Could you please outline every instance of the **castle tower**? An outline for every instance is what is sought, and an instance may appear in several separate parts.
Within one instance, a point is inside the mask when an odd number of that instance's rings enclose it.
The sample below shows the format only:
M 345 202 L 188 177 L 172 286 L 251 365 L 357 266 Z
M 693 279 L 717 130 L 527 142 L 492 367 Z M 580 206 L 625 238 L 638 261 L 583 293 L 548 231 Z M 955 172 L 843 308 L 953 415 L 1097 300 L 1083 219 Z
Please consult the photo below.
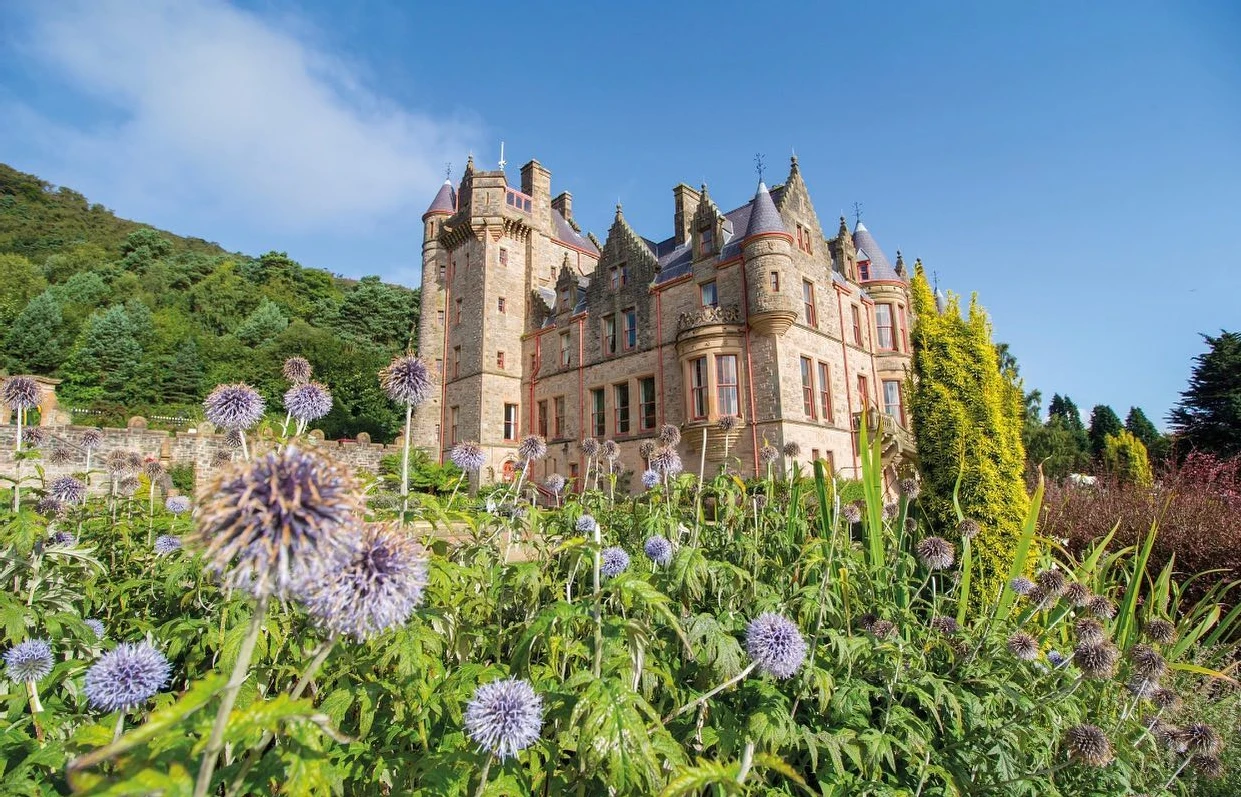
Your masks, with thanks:
M 856 250 L 855 259 L 857 279 L 873 302 L 874 348 L 879 409 L 891 416 L 903 426 L 908 427 L 907 410 L 904 395 L 904 387 L 911 355 L 909 328 L 912 319 L 909 308 L 908 285 L 901 273 L 906 269 L 899 252 L 895 268 L 866 226 L 859 220 L 851 235 Z
M 748 223 L 742 242 L 750 325 L 758 333 L 782 336 L 797 318 L 798 301 L 791 292 L 801 284 L 795 279 L 791 255 L 792 237 L 788 232 L 765 184 L 760 182 L 755 195 Z
M 432 370 L 437 387 L 415 413 L 411 434 L 420 447 L 428 449 L 432 456 L 438 456 L 437 445 L 441 420 L 441 390 L 444 374 L 445 285 L 446 281 L 447 254 L 439 239 L 445 220 L 456 211 L 457 194 L 450 181 L 446 179 L 423 216 L 424 234 L 422 257 L 421 310 L 419 325 L 419 355 Z

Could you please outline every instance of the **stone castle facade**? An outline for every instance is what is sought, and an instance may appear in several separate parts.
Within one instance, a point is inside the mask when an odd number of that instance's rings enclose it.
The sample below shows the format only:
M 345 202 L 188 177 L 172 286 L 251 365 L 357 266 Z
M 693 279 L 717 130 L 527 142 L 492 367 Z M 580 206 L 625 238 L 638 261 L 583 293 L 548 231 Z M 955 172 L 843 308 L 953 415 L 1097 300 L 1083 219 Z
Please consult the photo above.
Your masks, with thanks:
M 903 391 L 910 357 L 908 279 L 899 253 L 893 266 L 863 224 L 849 231 L 843 218 L 830 237 L 818 218 L 795 157 L 785 182 L 769 190 L 761 181 L 753 198 L 734 210 L 722 211 L 705 188 L 674 187 L 673 236 L 655 243 L 630 227 L 619 206 L 605 241 L 579 233 L 568 191 L 553 197 L 550 172 L 535 160 L 522 167 L 520 188 L 508 185 L 504 172 L 467 167 L 457 187 L 446 181 L 423 217 L 424 231 L 420 354 L 439 374 L 437 392 L 416 411 L 413 432 L 416 444 L 443 459 L 456 441 L 478 441 L 489 456 L 481 480 L 500 480 L 511 474 L 520 438 L 533 432 L 548 439 L 549 455 L 533 468 L 536 481 L 558 472 L 578 486 L 586 464 L 577 444 L 587 436 L 619 442 L 625 471 L 641 473 L 646 466 L 638 448 L 666 423 L 682 429 L 680 453 L 690 471 L 701 461 L 739 460 L 744 474 L 765 473 L 758 460 L 760 447 L 797 442 L 803 463 L 822 458 L 842 477 L 858 476 L 858 426 L 864 416 L 883 443 L 885 465 L 893 468 L 913 454 Z M 733 430 L 722 431 L 717 422 L 727 415 L 739 419 Z

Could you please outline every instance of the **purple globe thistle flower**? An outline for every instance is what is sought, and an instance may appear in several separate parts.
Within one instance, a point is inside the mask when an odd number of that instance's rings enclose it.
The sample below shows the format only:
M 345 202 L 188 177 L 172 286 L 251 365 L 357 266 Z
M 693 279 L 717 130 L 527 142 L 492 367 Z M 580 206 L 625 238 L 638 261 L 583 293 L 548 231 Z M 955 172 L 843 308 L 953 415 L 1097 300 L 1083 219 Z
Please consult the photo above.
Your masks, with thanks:
M 352 532 L 352 519 L 361 509 L 354 480 L 345 470 L 316 453 L 289 446 L 242 465 L 219 472 L 208 486 L 198 507 L 199 519 L 193 540 L 205 553 L 211 567 L 222 575 L 227 585 L 246 588 L 256 598 L 274 594 L 282 599 L 300 579 L 331 567 L 354 550 L 355 536 Z
M 942 537 L 933 536 L 922 539 L 916 546 L 915 551 L 918 559 L 926 567 L 931 570 L 942 570 L 951 567 L 955 560 L 955 550 L 953 545 Z
M 791 441 L 785 443 L 783 447 L 783 455 L 790 458 L 795 458 L 801 456 L 801 446 L 796 442 Z
M 325 416 L 331 411 L 333 404 L 332 395 L 326 386 L 317 382 L 306 382 L 290 388 L 284 395 L 284 402 L 287 410 L 295 420 L 306 422 L 315 421 Z
M 1209 756 L 1215 755 L 1219 752 L 1222 742 L 1220 735 L 1208 724 L 1201 722 L 1193 722 L 1183 726 L 1182 735 L 1187 745 L 1187 750 L 1193 752 Z
M 40 393 L 39 385 L 33 378 L 25 376 L 13 376 L 6 379 L 0 389 L 0 400 L 12 410 L 28 410 L 37 406 Z
M 48 495 L 39 499 L 35 508 L 37 513 L 45 517 L 50 519 L 62 516 L 67 509 L 61 501 L 52 496 Z
M 775 462 L 779 457 L 779 452 L 774 446 L 768 445 L 763 445 L 758 452 L 758 459 L 761 465 L 766 466 Z
M 602 456 L 609 462 L 614 462 L 620 458 L 620 446 L 613 440 L 609 439 L 604 441 L 601 447 Z
M 673 448 L 666 446 L 656 449 L 651 456 L 649 462 L 650 468 L 663 476 L 669 476 L 680 472 L 682 468 L 680 456 Z
M 854 524 L 862 521 L 862 509 L 855 503 L 844 504 L 841 510 L 841 515 L 846 523 Z
M 879 620 L 878 616 L 871 612 L 865 612 L 856 619 L 855 623 L 859 629 L 869 632 Z
M 638 452 L 643 459 L 648 459 L 655 449 L 656 445 L 654 441 L 650 440 L 645 440 L 639 445 Z
M 124 476 L 118 483 L 118 491 L 125 496 L 131 496 L 141 487 L 139 479 L 133 476 Z
M 891 621 L 884 619 L 877 619 L 869 629 L 871 634 L 878 638 L 887 638 L 895 635 L 897 631 L 897 626 Z
M 659 485 L 661 481 L 661 477 L 656 471 L 648 469 L 641 475 L 641 482 L 646 489 L 652 489 Z
M 359 643 L 407 622 L 414 610 L 422 603 L 427 582 L 426 551 L 412 537 L 393 524 L 369 523 L 362 527 L 360 543 L 352 557 L 337 569 L 305 583 L 302 601 L 308 612 L 322 628 L 332 633 L 351 637 Z
M 1058 569 L 1052 568 L 1039 572 L 1036 576 L 1035 580 L 1038 586 L 1048 598 L 1057 598 L 1063 593 L 1067 586 L 1067 580 L 1064 574 Z
M 265 409 L 264 399 L 254 388 L 244 383 L 218 385 L 203 402 L 204 413 L 207 420 L 219 427 L 231 430 L 245 430 L 255 425 L 263 416 Z
M 85 678 L 84 693 L 89 703 L 97 709 L 106 712 L 129 712 L 147 702 L 170 680 L 171 666 L 165 655 L 147 641 L 136 643 L 123 643 L 105 654 L 88 670 Z
M 1176 630 L 1174 625 L 1170 621 L 1162 619 L 1151 619 L 1144 624 L 1143 630 L 1146 636 L 1153 642 L 1157 644 L 1165 645 L 1173 643 L 1176 638 Z
M 29 426 L 24 428 L 23 433 L 23 442 L 30 447 L 37 447 L 42 445 L 46 438 L 46 434 L 41 426 Z
M 165 469 L 161 463 L 156 459 L 148 459 L 143 462 L 142 471 L 144 475 L 146 475 L 151 482 L 156 482 L 162 479 L 165 474 Z
M 404 355 L 397 357 L 379 373 L 381 387 L 392 401 L 417 407 L 430 396 L 433 386 L 433 381 L 429 370 L 424 362 L 414 355 Z
M 761 671 L 780 679 L 791 677 L 801 667 L 807 652 L 807 646 L 796 624 L 779 614 L 769 612 L 760 615 L 749 623 L 746 633 L 746 649 L 749 656 L 758 666 Z
M 103 434 L 99 429 L 91 428 L 83 432 L 79 441 L 82 448 L 89 450 L 97 450 L 103 441 Z
M 906 533 L 913 534 L 917 532 L 918 528 L 918 522 L 913 516 L 906 516 L 904 523 L 904 528 Z
M 4 657 L 8 678 L 17 683 L 33 684 L 48 676 L 53 668 L 53 659 L 51 647 L 46 640 L 34 639 L 19 643 L 5 652 Z
M 306 383 L 310 381 L 312 374 L 312 367 L 308 360 L 301 356 L 292 356 L 285 360 L 282 367 L 282 374 L 286 380 L 295 385 Z
M 1085 677 L 1092 679 L 1109 679 L 1116 673 L 1119 657 L 1119 653 L 1115 647 L 1107 642 L 1093 645 L 1079 643 L 1074 653 L 1074 662 Z
M 681 434 L 679 428 L 672 424 L 663 424 L 660 428 L 658 435 L 658 440 L 661 446 L 675 448 L 681 441 Z
M 889 502 L 884 505 L 883 510 L 883 517 L 887 520 L 893 520 L 899 515 L 899 505 L 895 502 Z
M 600 451 L 600 446 L 598 440 L 592 437 L 587 437 L 581 441 L 580 448 L 584 456 L 588 458 L 592 458 L 598 455 Z
M 549 476 L 545 481 L 545 487 L 553 493 L 557 495 L 564 489 L 566 482 L 565 477 L 557 472 Z
M 1129 679 L 1126 685 L 1126 689 L 1137 698 L 1142 699 L 1150 699 L 1160 687 L 1157 681 L 1135 675 Z
M 935 616 L 929 623 L 930 628 L 944 635 L 954 635 L 960 630 L 960 626 L 955 618 L 948 616 Z
M 124 454 L 126 461 L 127 471 L 134 473 L 140 471 L 144 463 L 144 459 L 141 454 L 133 450 L 126 450 Z
M 486 462 L 486 455 L 477 442 L 459 442 L 451 449 L 450 458 L 455 465 L 463 471 L 472 473 L 480 470 Z
M 235 450 L 241 449 L 243 445 L 243 431 L 235 429 L 231 429 L 226 431 L 223 438 L 223 442 L 226 447 Z
M 67 448 L 63 446 L 57 445 L 52 447 L 47 456 L 48 464 L 59 466 L 69 464 L 73 459 L 73 453 Z
M 667 566 L 672 561 L 673 555 L 673 548 L 671 542 L 665 537 L 656 535 L 648 538 L 644 544 L 644 551 L 647 557 L 655 564 L 661 566 Z
M 171 495 L 165 501 L 165 509 L 176 516 L 184 513 L 190 509 L 191 504 L 188 497 L 181 495 Z
M 536 742 L 541 734 L 543 711 L 542 700 L 527 681 L 510 677 L 479 686 L 464 713 L 465 728 L 471 739 L 482 748 L 502 759 L 512 757 Z
M 1095 616 L 1102 619 L 1110 619 L 1116 616 L 1116 607 L 1114 603 L 1104 596 L 1096 596 L 1088 602 L 1086 607 L 1089 612 Z
M 1215 755 L 1194 755 L 1190 762 L 1194 769 L 1196 774 L 1204 778 L 1212 780 L 1222 778 L 1225 771 L 1224 766 L 1220 758 Z
M 69 547 L 76 545 L 77 541 L 76 537 L 71 532 L 65 531 L 57 531 L 49 537 L 49 545 Z
M 717 419 L 717 427 L 721 432 L 728 433 L 736 429 L 739 424 L 739 418 L 734 415 L 725 415 Z
M 86 618 L 82 623 L 92 630 L 98 639 L 103 639 L 106 633 L 105 626 L 99 619 L 93 618 Z
M 898 488 L 900 495 L 910 501 L 916 500 L 920 494 L 920 485 L 916 478 L 908 477 L 901 479 L 898 483 Z
M 538 460 L 543 458 L 547 453 L 547 446 L 545 441 L 540 435 L 527 435 L 521 442 L 517 449 L 518 456 L 523 460 Z
M 1061 596 L 1063 600 L 1072 606 L 1079 608 L 1085 606 L 1092 599 L 1092 595 L 1087 587 L 1077 582 L 1071 582 L 1065 588 L 1064 592 Z
M 181 549 L 183 544 L 180 537 L 173 535 L 160 535 L 154 540 L 153 549 L 156 554 L 160 556 L 164 556 Z
M 1036 586 L 1034 582 L 1027 578 L 1023 577 L 1015 577 L 1009 583 L 1009 587 L 1013 593 L 1019 596 L 1028 596 L 1035 590 Z
M 981 527 L 977 520 L 970 518 L 965 518 L 958 524 L 958 533 L 962 539 L 973 539 L 981 531 Z
M 52 481 L 48 489 L 48 495 L 58 501 L 64 504 L 78 505 L 84 503 L 87 495 L 87 487 L 83 482 L 72 476 L 61 476 Z
M 1082 724 L 1068 728 L 1065 734 L 1065 745 L 1071 757 L 1093 767 L 1103 767 L 1112 760 L 1114 756 L 1112 746 L 1107 737 L 1101 729 L 1094 725 Z
M 212 455 L 210 461 L 211 468 L 219 468 L 229 464 L 233 461 L 231 452 L 224 450 L 216 450 Z
M 1167 670 L 1167 665 L 1163 656 L 1151 646 L 1139 643 L 1132 646 L 1129 652 L 1129 656 L 1133 672 L 1147 679 L 1156 679 L 1162 676 Z
M 1106 637 L 1104 629 L 1101 623 L 1096 620 L 1089 618 L 1082 618 L 1077 620 L 1074 627 L 1077 638 L 1080 643 L 1090 645 L 1095 645 L 1100 644 L 1105 641 Z
M 1028 633 L 1018 631 L 1009 637 L 1007 641 L 1007 647 L 1010 653 L 1017 658 L 1024 661 L 1032 661 L 1039 656 L 1039 646 L 1036 640 Z
M 630 563 L 630 557 L 624 549 L 619 547 L 607 547 L 601 553 L 601 560 L 600 573 L 604 576 L 610 578 L 618 576 L 628 568 Z
M 577 520 L 575 524 L 575 530 L 580 533 L 587 534 L 592 534 L 599 529 L 598 523 L 594 517 L 588 514 L 583 514 Z

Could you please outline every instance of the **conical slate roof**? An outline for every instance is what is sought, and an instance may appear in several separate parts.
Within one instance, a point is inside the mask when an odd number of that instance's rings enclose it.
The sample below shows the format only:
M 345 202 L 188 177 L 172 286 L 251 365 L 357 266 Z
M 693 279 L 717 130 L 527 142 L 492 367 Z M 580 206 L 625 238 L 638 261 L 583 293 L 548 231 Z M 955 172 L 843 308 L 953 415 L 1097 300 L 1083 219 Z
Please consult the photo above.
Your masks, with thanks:
M 430 206 L 424 214 L 424 218 L 429 215 L 436 214 L 446 214 L 450 215 L 455 212 L 456 206 L 456 201 L 455 194 L 450 180 L 446 180 L 440 188 Z
M 869 277 L 862 282 L 875 281 L 901 281 L 900 277 L 870 232 L 859 220 L 853 231 L 854 244 L 857 250 L 857 262 L 869 261 Z
M 745 234 L 746 238 L 761 234 L 776 232 L 787 234 L 783 221 L 765 184 L 760 181 L 753 202 Z

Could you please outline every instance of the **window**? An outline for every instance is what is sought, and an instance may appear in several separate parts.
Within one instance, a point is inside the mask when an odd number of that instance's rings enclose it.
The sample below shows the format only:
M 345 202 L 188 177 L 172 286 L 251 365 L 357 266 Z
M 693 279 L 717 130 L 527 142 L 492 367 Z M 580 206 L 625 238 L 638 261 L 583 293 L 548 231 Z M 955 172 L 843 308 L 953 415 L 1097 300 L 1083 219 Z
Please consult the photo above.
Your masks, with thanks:
M 718 307 L 718 299 L 717 286 L 715 281 L 711 281 L 700 285 L 700 296 L 701 306 L 706 307 Z
M 462 299 L 459 298 L 455 300 L 455 318 L 454 322 L 457 326 L 461 323 L 462 313 Z
M 620 276 L 619 274 L 620 283 L 620 287 L 626 287 L 628 280 L 628 268 L 626 262 L 619 265 Z
M 858 263 L 859 281 L 866 281 L 870 279 L 870 261 L 862 261 Z
M 815 419 L 815 399 L 813 365 L 811 359 L 807 357 L 800 357 L 803 398 L 803 412 L 809 419 Z
M 537 403 L 537 433 L 545 439 L 548 435 L 548 403 L 545 399 Z
M 819 362 L 818 366 L 820 418 L 829 423 L 833 421 L 833 417 L 831 397 L 831 392 L 830 367 L 827 363 Z
M 903 424 L 904 422 L 901 397 L 901 385 L 899 381 L 893 380 L 886 380 L 883 382 L 884 404 L 884 412 L 889 415 L 898 420 Z
M 439 279 L 441 283 L 446 282 L 447 272 L 447 268 L 445 263 L 441 262 L 439 265 Z
M 499 248 L 499 266 L 507 266 L 509 261 L 508 256 L 508 250 L 504 248 Z
M 798 223 L 797 226 L 797 247 L 808 254 L 813 254 L 812 236 L 810 228 Z
M 442 377 L 443 373 L 443 360 L 438 357 L 435 361 L 435 368 L 437 375 Z
M 453 379 L 459 378 L 460 374 L 461 350 L 461 346 L 456 346 L 453 350 Z
M 565 436 L 565 422 L 566 400 L 564 396 L 560 396 L 553 399 L 554 423 L 554 438 L 561 438 Z
M 569 473 L 570 481 L 576 480 L 579 475 L 579 467 L 578 463 L 569 463 Z
M 700 230 L 700 257 L 714 253 L 714 231 L 712 227 L 707 227 Z
M 900 330 L 899 337 L 903 344 L 903 351 L 909 351 L 908 329 L 908 322 L 906 314 L 906 308 L 902 305 L 898 305 L 899 320 Z
M 811 463 L 818 461 L 821 457 L 820 456 L 820 450 L 814 447 L 811 451 Z
M 716 355 L 717 403 L 717 412 L 719 416 L 735 416 L 739 414 L 737 364 L 737 355 Z
M 570 365 L 570 333 L 566 331 L 559 334 L 560 352 L 560 365 L 563 367 Z
M 883 303 L 875 305 L 875 313 L 878 348 L 885 350 L 891 350 L 895 348 L 894 342 L 892 308 L 890 304 Z
M 640 396 L 639 394 L 640 405 L 639 428 L 644 431 L 653 430 L 656 424 L 656 404 L 655 381 L 654 377 L 644 377 L 639 380 Z
M 611 290 L 615 291 L 619 289 L 621 285 L 620 278 L 620 271 L 618 267 L 613 267 L 609 269 L 610 285 Z
M 506 311 L 506 301 L 505 297 L 498 297 L 497 302 L 497 308 L 499 313 L 504 314 Z
M 497 351 L 496 360 L 497 367 L 500 369 L 505 369 L 505 353 L 502 351 Z
M 771 271 L 769 274 L 769 284 L 772 292 L 778 292 L 780 289 L 780 275 L 778 271 Z
M 572 309 L 570 301 L 571 292 L 569 288 L 565 288 L 559 292 L 559 309 L 563 311 L 567 311 Z
M 814 286 L 811 281 L 803 280 L 803 294 L 804 312 L 807 325 L 817 328 L 817 317 L 814 294 Z
M 628 383 L 614 385 L 615 425 L 615 430 L 618 435 L 628 434 L 630 430 L 630 391 Z
M 704 356 L 690 361 L 691 401 L 691 418 L 696 419 L 705 419 L 707 415 L 707 398 L 708 380 L 707 361 Z
M 504 408 L 503 431 L 503 439 L 512 441 L 517 439 L 518 433 L 518 405 L 505 403 Z
M 437 315 L 436 315 L 438 327 L 442 328 L 445 320 L 445 312 L 442 310 L 437 310 Z
M 453 406 L 450 410 L 450 436 L 449 443 L 455 445 L 458 441 L 459 411 L 459 406 Z
M 630 350 L 636 348 L 637 328 L 636 308 L 632 307 L 623 310 L 623 349 Z
M 869 401 L 868 378 L 860 373 L 857 377 L 857 384 L 860 401 L 860 406 L 865 409 L 869 407 L 870 403 Z
M 857 346 L 862 346 L 863 344 L 860 308 L 856 305 L 851 305 L 851 312 L 853 332 L 854 341 Z
M 601 388 L 591 390 L 591 405 L 592 409 L 591 418 L 591 423 L 593 434 L 596 438 L 605 438 L 607 435 L 606 425 L 605 402 L 604 390 Z
M 614 355 L 617 350 L 617 332 L 615 316 L 610 315 L 603 318 L 603 349 L 605 355 Z

